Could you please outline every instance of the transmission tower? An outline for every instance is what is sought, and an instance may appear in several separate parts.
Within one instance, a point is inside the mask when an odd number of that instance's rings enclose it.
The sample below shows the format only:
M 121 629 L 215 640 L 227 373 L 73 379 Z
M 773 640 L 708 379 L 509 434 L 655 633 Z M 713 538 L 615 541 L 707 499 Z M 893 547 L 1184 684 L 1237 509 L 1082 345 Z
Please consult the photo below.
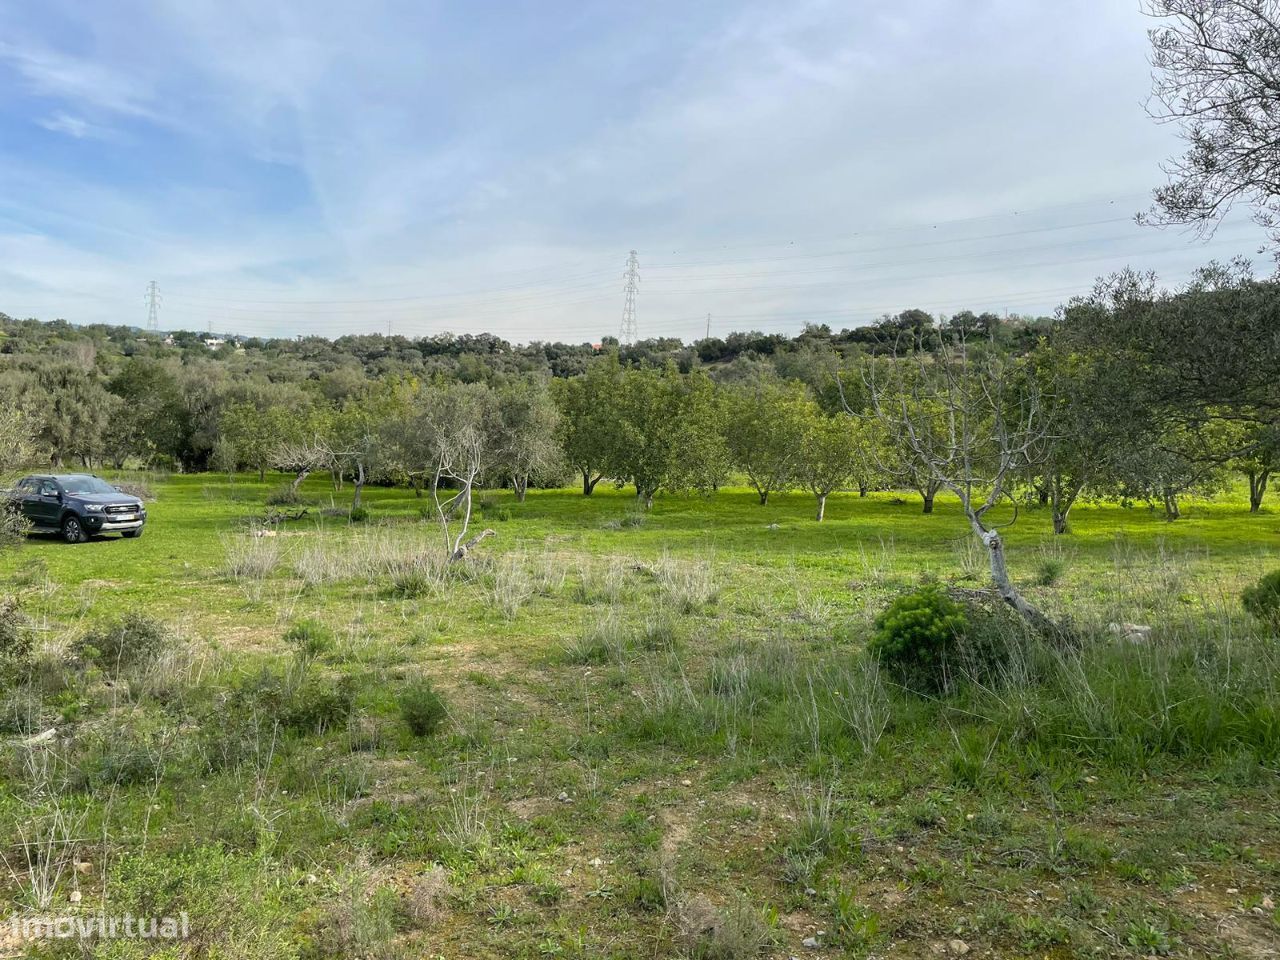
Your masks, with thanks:
M 636 316 L 636 300 L 640 278 L 639 273 L 638 256 L 636 250 L 631 250 L 627 262 L 627 268 L 623 276 L 626 282 L 624 288 L 625 297 L 620 335 L 620 342 L 624 345 L 629 345 L 637 340 L 638 332 Z
M 162 299 L 159 293 L 157 281 L 153 280 L 148 283 L 145 298 L 148 310 L 147 319 L 147 329 L 151 331 L 159 331 L 159 309 Z

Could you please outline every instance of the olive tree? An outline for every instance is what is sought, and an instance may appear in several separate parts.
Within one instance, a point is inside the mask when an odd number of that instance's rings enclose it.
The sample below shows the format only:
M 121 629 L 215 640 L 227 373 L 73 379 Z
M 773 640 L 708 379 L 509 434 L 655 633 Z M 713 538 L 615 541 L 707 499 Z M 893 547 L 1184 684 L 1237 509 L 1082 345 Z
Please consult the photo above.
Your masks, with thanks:
M 802 389 L 797 385 L 773 379 L 758 378 L 726 388 L 724 430 L 729 455 L 734 465 L 743 472 L 762 505 L 766 505 L 771 492 L 784 489 L 795 480 L 801 438 L 804 427 L 805 400 Z
M 556 439 L 559 413 L 543 379 L 525 378 L 504 385 L 496 391 L 491 409 L 490 439 L 494 465 L 509 475 L 518 501 L 524 502 L 531 477 L 550 472 L 559 461 L 560 452 Z
M 557 434 L 566 462 L 581 474 L 583 495 L 589 497 L 616 458 L 614 451 L 618 430 L 619 405 L 624 375 L 615 352 L 591 362 L 581 376 L 553 381 L 552 392 L 559 413 Z
M 1168 183 L 1154 191 L 1154 208 L 1141 219 L 1158 224 L 1191 225 L 1209 233 L 1233 206 L 1241 202 L 1253 207 L 1255 220 L 1268 230 L 1273 243 L 1280 243 L 1280 11 L 1273 0 L 1148 0 L 1145 11 L 1157 21 L 1150 33 L 1153 85 L 1150 111 L 1155 120 L 1176 125 L 1186 146 L 1184 154 L 1165 165 Z
M 846 413 L 828 415 L 815 403 L 807 402 L 802 405 L 797 418 L 800 424 L 800 436 L 795 459 L 795 476 L 816 497 L 816 521 L 824 521 L 826 503 L 829 495 L 847 484 L 859 468 L 860 458 L 858 434 L 867 429 L 865 421 Z
M 21 468 L 34 457 L 36 423 L 16 401 L 0 398 L 0 482 L 7 486 L 11 473 Z M 21 513 L 10 510 L 0 510 L 0 545 L 16 540 L 25 532 L 26 522 Z

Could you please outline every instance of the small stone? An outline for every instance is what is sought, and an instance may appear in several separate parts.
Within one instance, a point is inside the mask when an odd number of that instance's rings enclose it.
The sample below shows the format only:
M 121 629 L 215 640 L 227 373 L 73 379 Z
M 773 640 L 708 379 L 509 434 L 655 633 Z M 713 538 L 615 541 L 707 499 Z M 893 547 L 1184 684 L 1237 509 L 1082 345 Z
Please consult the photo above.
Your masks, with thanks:
M 948 944 L 948 950 L 952 955 L 959 956 L 966 955 L 970 950 L 969 944 L 961 939 L 951 939 Z
M 1260 905 L 1266 910 L 1271 910 L 1275 908 L 1275 903 L 1272 897 L 1268 895 L 1264 895 L 1261 900 Z
M 603 861 L 600 857 L 596 857 L 588 862 L 588 865 L 595 868 L 599 868 L 603 865 Z
M 806 896 L 815 896 L 817 892 L 815 888 L 807 887 L 804 892 Z
M 562 803 L 570 803 L 570 798 L 567 792 L 562 791 L 557 795 L 557 800 Z
M 1237 894 L 1239 893 L 1239 889 L 1234 887 L 1228 887 L 1225 892 L 1230 895 Z
M 69 898 L 70 902 L 74 903 L 78 903 L 82 900 L 82 895 L 81 891 L 77 890 L 70 891 Z
M 802 946 L 809 949 L 817 949 L 820 945 L 818 939 L 815 937 L 811 936 L 806 938 L 802 941 Z
M 689 779 L 683 779 L 681 782 L 682 785 L 687 787 L 692 785 L 692 781 Z
M 305 878 L 305 882 L 308 886 L 314 884 L 318 882 L 318 877 L 313 873 L 308 873 Z
M 92 871 L 92 863 L 88 861 L 79 861 L 74 864 L 75 872 L 79 874 L 86 874 Z
M 976 815 L 972 813 L 968 813 L 966 816 L 966 821 L 972 821 L 976 819 Z

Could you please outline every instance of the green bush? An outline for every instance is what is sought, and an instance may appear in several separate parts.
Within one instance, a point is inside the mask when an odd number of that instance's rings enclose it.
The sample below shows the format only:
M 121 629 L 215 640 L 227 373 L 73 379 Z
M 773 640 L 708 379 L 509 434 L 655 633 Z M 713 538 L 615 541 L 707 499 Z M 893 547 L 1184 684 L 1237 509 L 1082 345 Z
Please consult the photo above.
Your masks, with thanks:
M 1280 632 L 1280 568 L 1266 575 L 1254 585 L 1245 589 L 1242 594 L 1242 602 L 1244 609 L 1273 630 Z
M 131 612 L 88 630 L 77 644 L 77 652 L 85 659 L 107 668 L 130 667 L 153 660 L 172 640 L 163 623 L 138 612 Z
M 917 690 L 934 691 L 950 687 L 949 678 L 969 622 L 965 608 L 949 597 L 936 585 L 928 585 L 895 598 L 875 619 L 875 631 L 867 648 L 903 684 Z
M 332 632 L 327 626 L 314 620 L 304 619 L 293 624 L 284 635 L 284 639 L 296 647 L 300 653 L 308 657 L 321 656 L 333 647 L 334 639 Z
M 287 703 L 281 717 L 282 726 L 300 733 L 321 734 L 346 724 L 354 710 L 355 698 L 355 684 L 352 677 L 345 675 L 336 680 L 320 677 L 310 677 L 294 690 Z
M 398 700 L 400 712 L 408 727 L 415 736 L 422 737 L 430 736 L 437 732 L 449 715 L 445 702 L 430 682 L 425 680 L 415 682 L 406 687 L 400 692 Z
M 367 521 L 370 516 L 370 512 L 368 508 L 363 506 L 357 506 L 350 509 L 348 517 L 351 523 L 361 523 Z

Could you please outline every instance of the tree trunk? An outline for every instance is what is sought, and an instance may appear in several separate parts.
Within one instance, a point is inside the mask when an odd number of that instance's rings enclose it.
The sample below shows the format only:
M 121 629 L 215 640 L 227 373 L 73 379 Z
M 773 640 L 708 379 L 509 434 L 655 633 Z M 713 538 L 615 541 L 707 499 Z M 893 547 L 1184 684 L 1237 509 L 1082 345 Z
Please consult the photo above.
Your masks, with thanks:
M 1178 497 L 1176 492 L 1166 488 L 1162 493 L 1165 510 L 1165 519 L 1171 521 L 1176 520 L 1180 518 L 1180 507 L 1178 501 Z
M 1068 518 L 1070 507 L 1068 506 L 1061 513 L 1056 509 L 1052 513 L 1053 532 L 1056 536 L 1069 533 Z
M 302 469 L 297 474 L 291 485 L 291 494 L 296 495 L 302 483 L 309 475 L 311 469 Z
M 528 477 L 523 477 L 513 476 L 513 486 L 516 496 L 517 502 L 524 503 L 526 497 L 528 485 Z
M 824 518 L 827 494 L 816 494 L 817 503 L 816 518 L 817 522 L 822 522 Z
M 362 491 L 365 484 L 365 477 L 364 464 L 361 462 L 357 464 L 357 472 L 354 481 L 354 489 L 352 509 L 359 509 L 361 505 Z
M 858 496 L 861 498 L 867 498 L 869 490 L 868 484 L 864 481 L 860 481 L 858 484 Z
M 637 493 L 638 498 L 643 499 L 644 509 L 647 510 L 652 509 L 656 490 L 646 490 L 642 492 L 638 490 Z
M 770 490 L 766 489 L 758 489 L 759 502 L 761 506 L 767 505 Z
M 259 481 L 260 483 L 265 481 L 265 465 L 260 464 L 258 472 L 259 476 Z
M 922 494 L 923 498 L 923 508 L 922 512 L 925 514 L 933 514 L 935 492 L 931 491 L 927 491 Z
M 1007 568 L 1002 539 L 997 531 L 984 528 L 980 521 L 971 516 L 970 523 L 975 533 L 988 551 L 992 582 L 1001 599 L 1041 633 L 1055 637 L 1062 637 L 1064 632 L 1060 627 L 1023 598 L 1010 579 Z
M 1265 469 L 1255 474 L 1251 471 L 1248 475 L 1250 491 L 1250 513 L 1256 513 L 1260 510 L 1268 484 L 1270 473 L 1270 469 Z
M 1039 505 L 1043 507 L 1049 504 L 1050 500 L 1050 490 L 1048 484 L 1042 484 L 1036 488 L 1036 493 Z
M 583 496 L 591 496 L 597 483 L 601 478 L 599 475 L 592 479 L 589 469 L 582 469 L 583 487 Z

